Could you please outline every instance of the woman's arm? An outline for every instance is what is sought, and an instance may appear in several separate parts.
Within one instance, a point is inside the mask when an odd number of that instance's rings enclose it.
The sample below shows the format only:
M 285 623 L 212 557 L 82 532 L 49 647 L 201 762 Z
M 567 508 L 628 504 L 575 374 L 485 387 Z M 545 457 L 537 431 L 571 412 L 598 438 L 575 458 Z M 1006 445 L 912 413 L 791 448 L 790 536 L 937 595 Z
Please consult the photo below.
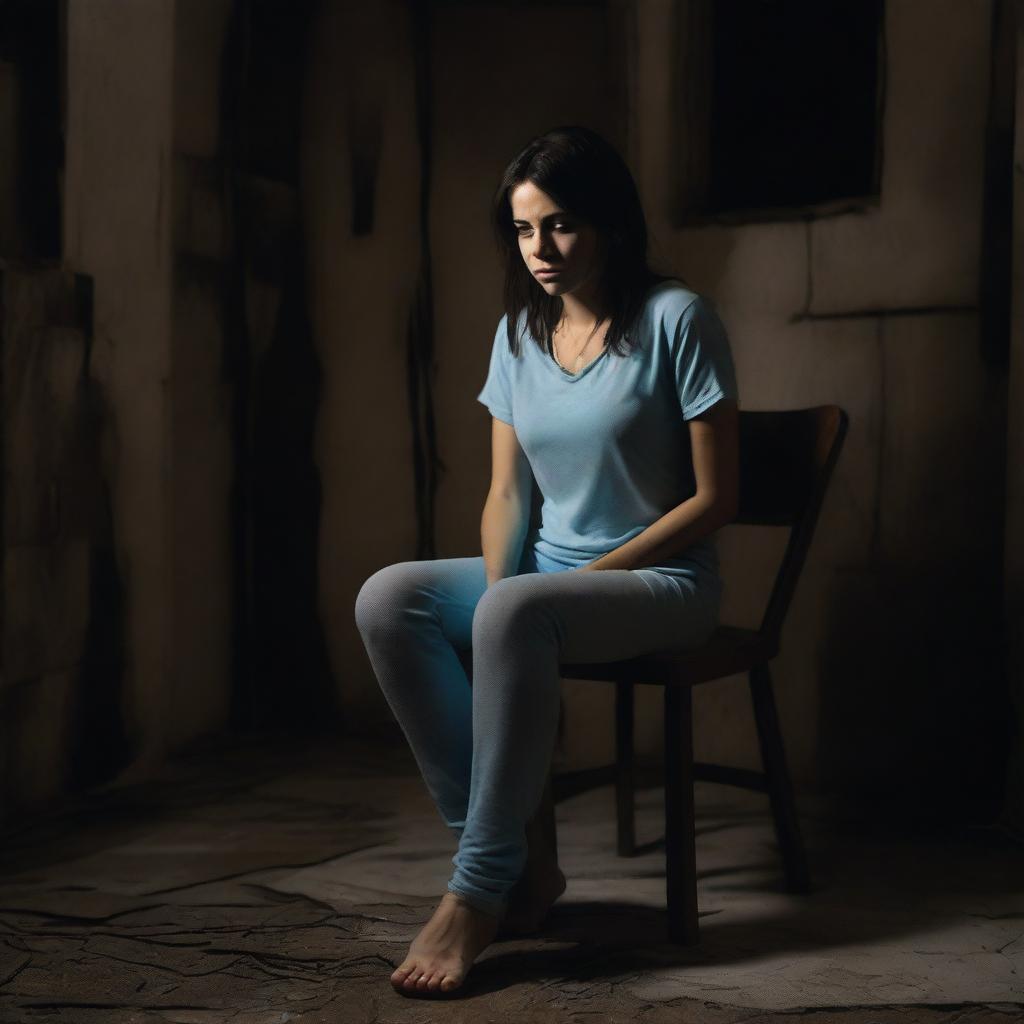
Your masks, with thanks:
M 704 412 L 688 421 L 696 486 L 695 494 L 668 512 L 626 543 L 579 568 L 583 570 L 628 569 L 655 565 L 661 560 L 678 556 L 687 548 L 735 518 L 738 507 L 738 405 L 734 399 L 723 399 Z
M 523 545 L 529 526 L 532 492 L 532 472 L 527 458 L 520 445 L 514 427 L 492 416 L 492 470 L 491 483 L 481 518 L 481 547 L 489 586 L 499 579 L 514 575 L 522 555 Z

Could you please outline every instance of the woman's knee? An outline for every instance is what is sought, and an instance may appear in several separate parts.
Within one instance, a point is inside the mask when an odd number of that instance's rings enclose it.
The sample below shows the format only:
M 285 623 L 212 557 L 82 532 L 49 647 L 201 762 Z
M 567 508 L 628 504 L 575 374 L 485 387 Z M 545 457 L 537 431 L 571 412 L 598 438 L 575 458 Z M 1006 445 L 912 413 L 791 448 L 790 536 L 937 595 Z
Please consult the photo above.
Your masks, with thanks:
M 539 574 L 528 574 L 503 578 L 490 585 L 477 603 L 473 617 L 473 631 L 474 643 L 490 635 L 546 626 L 552 621 L 550 600 L 545 599 L 542 587 L 538 586 Z
M 414 567 L 417 563 L 408 561 L 386 565 L 369 576 L 361 586 L 355 601 L 354 614 L 358 630 L 365 635 L 384 624 L 392 621 L 397 613 L 410 602 L 415 592 L 417 572 Z

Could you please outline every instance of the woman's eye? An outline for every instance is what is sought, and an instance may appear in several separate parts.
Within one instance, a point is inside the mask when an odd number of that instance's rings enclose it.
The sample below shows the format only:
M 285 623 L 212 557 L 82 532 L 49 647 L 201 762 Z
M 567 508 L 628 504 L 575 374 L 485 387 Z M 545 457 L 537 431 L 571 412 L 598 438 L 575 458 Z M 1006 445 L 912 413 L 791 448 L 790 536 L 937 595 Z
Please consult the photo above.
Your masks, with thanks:
M 570 234 L 575 229 L 568 221 L 562 220 L 557 220 L 552 222 L 551 226 L 553 230 L 560 231 Z M 530 227 L 520 227 L 515 230 L 521 240 L 527 238 L 535 231 Z
M 560 221 L 552 223 L 552 227 L 558 230 L 565 231 L 571 231 L 573 226 L 569 223 Z M 531 233 L 532 229 L 524 227 L 519 227 L 517 230 L 518 234 L 521 236 Z

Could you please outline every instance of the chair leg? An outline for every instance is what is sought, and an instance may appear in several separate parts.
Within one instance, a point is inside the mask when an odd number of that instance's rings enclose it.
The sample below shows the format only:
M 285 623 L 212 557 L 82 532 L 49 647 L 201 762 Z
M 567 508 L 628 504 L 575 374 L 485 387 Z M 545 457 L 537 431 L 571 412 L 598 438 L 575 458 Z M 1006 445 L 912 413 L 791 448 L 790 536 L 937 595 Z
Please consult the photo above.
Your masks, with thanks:
M 749 678 L 755 717 L 778 841 L 782 856 L 788 891 L 796 893 L 808 892 L 810 887 L 808 867 L 797 815 L 792 787 L 786 764 L 769 668 L 767 661 L 750 669 Z
M 692 692 L 690 687 L 666 685 L 664 703 L 665 823 L 666 851 L 666 880 L 669 941 L 686 945 L 696 945 L 699 941 L 696 877 L 692 727 Z
M 617 822 L 617 851 L 619 856 L 632 856 L 636 853 L 635 820 L 634 745 L 634 692 L 632 684 L 626 681 L 616 681 L 616 762 L 615 775 Z

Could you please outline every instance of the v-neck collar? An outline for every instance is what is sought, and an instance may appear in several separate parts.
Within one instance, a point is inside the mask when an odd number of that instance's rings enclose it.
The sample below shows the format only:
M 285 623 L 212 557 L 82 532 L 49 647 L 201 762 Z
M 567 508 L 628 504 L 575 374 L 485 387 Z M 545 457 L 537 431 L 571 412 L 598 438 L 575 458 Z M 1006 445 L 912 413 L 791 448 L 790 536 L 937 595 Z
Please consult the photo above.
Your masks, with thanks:
M 549 352 L 544 355 L 544 360 L 559 377 L 568 383 L 572 383 L 581 379 L 598 363 L 604 358 L 608 351 L 609 346 L 605 345 L 601 352 L 578 372 L 574 374 L 562 367 L 555 358 L 553 352 Z

